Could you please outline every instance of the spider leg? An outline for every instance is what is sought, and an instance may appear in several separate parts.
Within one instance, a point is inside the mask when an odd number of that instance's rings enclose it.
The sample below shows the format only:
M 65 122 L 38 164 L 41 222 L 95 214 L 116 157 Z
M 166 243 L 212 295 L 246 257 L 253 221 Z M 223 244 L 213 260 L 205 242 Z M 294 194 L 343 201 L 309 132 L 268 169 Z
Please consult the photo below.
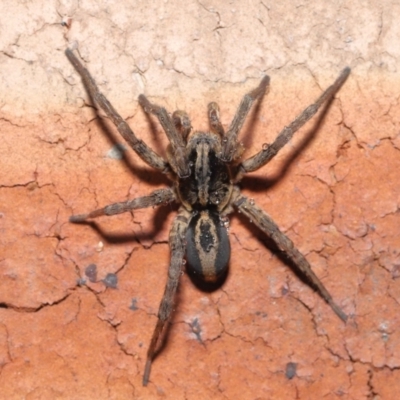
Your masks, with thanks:
M 269 162 L 291 139 L 296 131 L 300 129 L 309 119 L 313 117 L 321 106 L 323 104 L 331 99 L 340 88 L 347 78 L 350 73 L 350 68 L 346 67 L 342 71 L 339 76 L 331 86 L 326 89 L 316 101 L 316 102 L 306 108 L 297 118 L 281 131 L 273 143 L 268 146 L 264 144 L 262 150 L 251 157 L 245 160 L 239 165 L 238 170 L 239 171 L 236 180 L 240 180 L 241 176 L 246 173 L 254 171 L 260 168 Z
M 171 260 L 168 272 L 168 278 L 163 297 L 160 304 L 158 314 L 158 319 L 147 354 L 147 358 L 143 380 L 143 387 L 148 384 L 152 362 L 162 342 L 163 333 L 173 310 L 174 303 L 174 299 L 183 267 L 183 263 L 185 252 L 186 233 L 190 217 L 190 213 L 182 207 L 179 212 L 174 221 L 170 232 L 169 241 L 171 252 Z
M 212 102 L 208 104 L 208 115 L 210 128 L 213 133 L 218 134 L 221 138 L 225 136 L 225 132 L 220 120 L 219 113 L 220 110 L 218 105 L 216 102 Z
M 133 210 L 166 204 L 176 200 L 176 196 L 172 188 L 167 188 L 156 190 L 147 196 L 140 197 L 124 202 L 114 203 L 99 209 L 90 212 L 86 214 L 82 214 L 74 215 L 69 218 L 69 222 L 77 223 L 81 222 L 104 215 L 109 216 L 118 214 Z
M 172 120 L 175 127 L 178 133 L 182 136 L 185 141 L 192 129 L 190 118 L 186 112 L 182 110 L 177 110 L 173 113 L 172 118 Z
M 185 149 L 186 149 L 184 138 L 178 132 L 171 118 L 165 108 L 159 106 L 152 103 L 142 94 L 139 97 L 139 102 L 145 112 L 153 114 L 157 117 L 167 136 L 171 144 L 173 156 L 179 177 L 183 178 L 189 176 L 190 172 Z
M 226 162 L 230 162 L 234 158 L 237 141 L 237 137 L 239 132 L 242 127 L 244 122 L 251 107 L 255 100 L 264 94 L 266 90 L 269 85 L 270 80 L 269 76 L 265 76 L 261 81 L 258 87 L 254 89 L 250 92 L 246 94 L 243 98 L 235 115 L 228 131 L 223 141 L 222 155 L 221 159 Z
M 119 132 L 125 140 L 139 156 L 142 160 L 152 167 L 166 173 L 170 171 L 168 163 L 141 140 L 137 138 L 135 134 L 106 98 L 99 90 L 93 78 L 88 71 L 74 54 L 71 49 L 66 49 L 65 53 L 67 57 L 81 77 L 84 84 L 91 98 L 106 114 L 114 124 Z
M 254 200 L 250 200 L 243 196 L 240 195 L 234 202 L 234 206 L 250 219 L 253 223 L 270 237 L 276 244 L 281 251 L 283 251 L 294 264 L 309 281 L 313 287 L 317 290 L 322 297 L 330 306 L 340 319 L 346 322 L 348 317 L 338 305 L 333 300 L 331 295 L 319 279 L 312 270 L 310 264 L 302 254 L 295 247 L 293 243 L 285 234 L 281 232 L 276 224 L 268 214 L 260 208 L 254 204 Z

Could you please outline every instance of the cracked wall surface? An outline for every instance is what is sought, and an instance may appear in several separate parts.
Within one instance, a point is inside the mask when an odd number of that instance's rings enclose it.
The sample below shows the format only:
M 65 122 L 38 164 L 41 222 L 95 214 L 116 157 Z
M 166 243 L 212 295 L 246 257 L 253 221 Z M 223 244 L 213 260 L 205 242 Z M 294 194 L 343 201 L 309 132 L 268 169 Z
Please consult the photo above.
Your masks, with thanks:
M 6 399 L 148 399 L 164 397 L 174 399 L 395 399 L 400 391 L 400 181 L 399 31 L 400 7 L 394 0 L 333 2 L 303 1 L 187 1 L 184 7 L 177 1 L 19 1 L 0 3 L 0 394 Z M 103 92 L 139 136 L 162 155 L 168 142 L 157 122 L 148 120 L 136 101 L 140 92 L 169 110 L 186 109 L 196 130 L 207 130 L 206 106 L 211 100 L 220 103 L 223 126 L 228 127 L 242 96 L 257 85 L 263 75 L 271 75 L 271 88 L 240 134 L 249 156 L 259 150 L 332 83 L 344 66 L 350 65 L 352 73 L 328 109 L 307 124 L 269 165 L 243 179 L 243 192 L 268 212 L 307 258 L 338 304 L 352 317 L 345 326 L 317 294 L 290 269 L 261 232 L 241 215 L 230 216 L 231 262 L 225 285 L 211 293 L 202 292 L 183 274 L 165 347 L 154 362 L 148 388 L 141 387 L 145 358 L 166 281 L 169 260 L 168 231 L 177 209 L 174 205 L 99 219 L 90 225 L 71 225 L 68 216 L 146 194 L 169 184 L 164 176 L 151 170 L 132 152 L 102 113 L 96 114 L 80 79 L 63 52 L 69 46 L 75 46 Z

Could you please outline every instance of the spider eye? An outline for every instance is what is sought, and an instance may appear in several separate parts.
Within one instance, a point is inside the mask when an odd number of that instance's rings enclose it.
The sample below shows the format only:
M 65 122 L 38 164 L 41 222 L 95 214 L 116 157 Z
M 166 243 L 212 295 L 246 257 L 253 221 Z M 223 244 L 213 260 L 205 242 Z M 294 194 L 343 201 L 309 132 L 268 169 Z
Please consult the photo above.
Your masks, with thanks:
M 224 224 L 221 224 L 219 214 L 213 210 L 203 210 L 193 216 L 189 224 L 186 236 L 187 243 L 186 252 L 186 257 L 190 268 L 193 273 L 201 277 L 204 281 L 211 282 L 215 282 L 226 270 L 228 265 L 230 254 L 230 245 L 227 230 Z

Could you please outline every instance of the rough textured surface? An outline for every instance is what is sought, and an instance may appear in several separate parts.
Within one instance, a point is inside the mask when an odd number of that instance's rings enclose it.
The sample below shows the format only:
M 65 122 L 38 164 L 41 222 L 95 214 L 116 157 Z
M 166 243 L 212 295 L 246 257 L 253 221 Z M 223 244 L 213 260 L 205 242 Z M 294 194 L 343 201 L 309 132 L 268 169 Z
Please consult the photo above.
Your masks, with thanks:
M 6 399 L 123 399 L 127 398 L 226 399 L 318 399 L 393 399 L 400 391 L 400 236 L 400 108 L 398 102 L 400 46 L 400 6 L 389 0 L 382 2 L 247 1 L 243 2 L 187 1 L 183 9 L 178 1 L 43 1 L 0 3 L 0 391 Z M 197 290 L 183 274 L 177 304 L 165 348 L 154 362 L 149 386 L 143 389 L 141 382 L 146 353 L 166 279 L 169 251 L 166 236 L 176 208 L 149 210 L 99 220 L 92 226 L 68 224 L 69 215 L 143 194 L 168 183 L 164 177 L 151 171 L 130 150 L 118 155 L 121 139 L 107 121 L 97 118 L 78 77 L 62 51 L 74 43 L 106 96 L 129 122 L 139 136 L 161 153 L 168 142 L 157 124 L 150 124 L 135 100 L 141 92 L 171 110 L 182 108 L 188 110 L 195 128 L 206 129 L 206 104 L 213 100 L 220 102 L 223 124 L 228 125 L 241 96 L 256 85 L 265 72 L 271 76 L 271 88 L 259 110 L 241 134 L 250 154 L 267 142 L 330 84 L 345 65 L 352 66 L 352 74 L 325 115 L 310 122 L 268 167 L 244 179 L 245 192 L 267 210 L 309 260 L 338 303 L 353 317 L 345 327 L 329 307 L 267 247 L 267 239 L 239 215 L 231 218 L 232 257 L 228 279 L 221 289 L 210 294 Z M 117 287 L 106 283 L 107 274 L 117 274 Z

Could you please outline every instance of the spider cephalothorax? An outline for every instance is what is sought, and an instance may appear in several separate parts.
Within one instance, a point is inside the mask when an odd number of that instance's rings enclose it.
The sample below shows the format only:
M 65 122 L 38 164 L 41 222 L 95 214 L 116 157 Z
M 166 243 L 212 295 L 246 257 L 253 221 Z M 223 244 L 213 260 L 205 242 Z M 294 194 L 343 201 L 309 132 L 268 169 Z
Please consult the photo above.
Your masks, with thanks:
M 172 181 L 171 187 L 157 190 L 148 195 L 124 202 L 113 204 L 86 214 L 75 215 L 70 218 L 70 222 L 80 222 L 103 215 L 113 215 L 137 209 L 177 202 L 181 205 L 170 232 L 171 263 L 169 267 L 167 285 L 159 308 L 157 324 L 148 350 L 143 385 L 147 385 L 152 361 L 161 343 L 164 329 L 172 312 L 175 295 L 185 259 L 191 272 L 207 282 L 214 282 L 225 273 L 230 258 L 230 245 L 225 221 L 228 214 L 237 210 L 247 217 L 273 240 L 278 246 L 344 322 L 348 317 L 333 300 L 326 288 L 312 270 L 307 260 L 294 246 L 292 242 L 278 227 L 267 213 L 255 205 L 255 201 L 242 195 L 237 184 L 245 174 L 257 170 L 269 162 L 292 137 L 294 133 L 310 119 L 324 103 L 331 99 L 349 75 L 351 69 L 345 68 L 333 84 L 313 104 L 308 107 L 292 122 L 282 130 L 270 146 L 263 145 L 260 151 L 251 157 L 240 162 L 243 148 L 236 138 L 254 101 L 264 94 L 269 84 L 269 76 L 264 77 L 257 88 L 245 95 L 227 132 L 223 128 L 219 118 L 219 109 L 217 103 L 209 103 L 208 110 L 210 132 L 192 132 L 189 116 L 183 111 L 177 110 L 170 116 L 165 109 L 149 102 L 144 95 L 139 95 L 139 102 L 146 112 L 156 115 L 170 142 L 167 151 L 167 160 L 160 156 L 138 138 L 99 90 L 90 74 L 71 50 L 67 49 L 65 53 L 82 78 L 91 98 L 108 116 L 131 147 L 147 164 L 169 176 Z

